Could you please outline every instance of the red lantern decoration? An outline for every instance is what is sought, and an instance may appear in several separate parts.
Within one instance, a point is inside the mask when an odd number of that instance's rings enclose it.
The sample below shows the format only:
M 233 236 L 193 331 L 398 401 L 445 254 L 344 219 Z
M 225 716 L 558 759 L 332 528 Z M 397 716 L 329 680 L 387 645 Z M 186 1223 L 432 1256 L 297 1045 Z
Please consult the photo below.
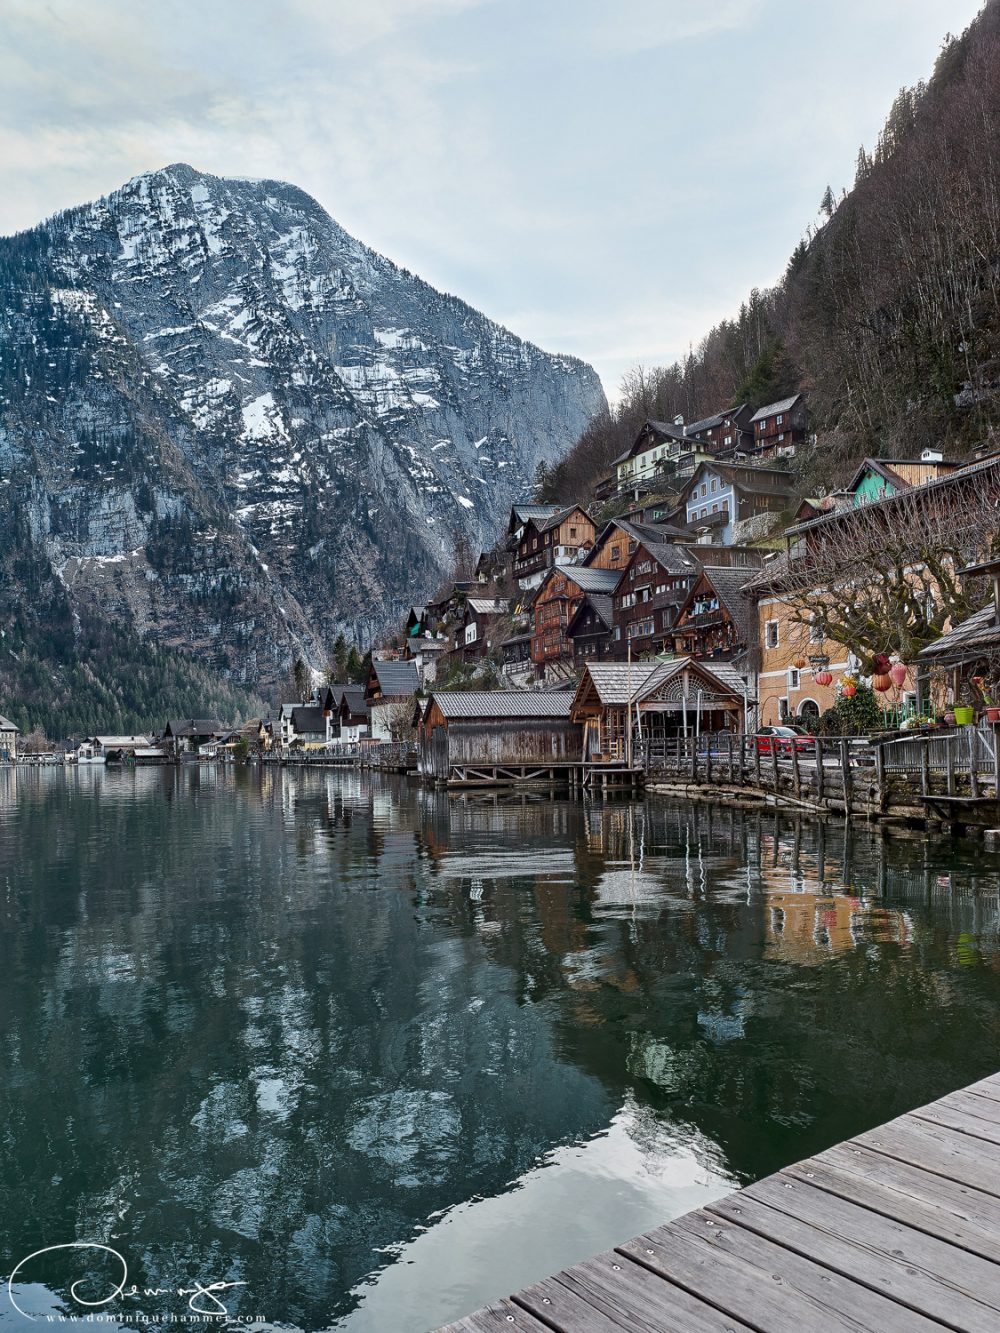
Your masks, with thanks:
M 842 693 L 844 697 L 851 698 L 856 694 L 856 686 L 853 684 L 845 684 L 842 688 Z
M 889 673 L 879 673 L 872 677 L 872 689 L 879 693 L 883 693 L 890 689 L 893 681 Z
M 795 669 L 802 670 L 806 665 L 806 659 L 802 657 L 797 657 L 792 664 Z
M 815 674 L 815 683 L 821 686 L 829 686 L 833 680 L 832 674 L 829 670 L 823 669 Z
M 900 662 L 892 664 L 889 674 L 894 685 L 899 689 L 903 685 L 908 673 L 908 669 L 906 665 Z

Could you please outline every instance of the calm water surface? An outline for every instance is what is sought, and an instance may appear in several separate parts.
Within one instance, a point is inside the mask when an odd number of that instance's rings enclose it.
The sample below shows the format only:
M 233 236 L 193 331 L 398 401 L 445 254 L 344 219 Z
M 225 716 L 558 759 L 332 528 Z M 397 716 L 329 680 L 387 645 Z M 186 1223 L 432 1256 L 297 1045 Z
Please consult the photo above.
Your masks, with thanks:
M 886 840 L 864 831 L 659 800 L 603 805 L 432 793 L 400 780 L 329 770 L 299 774 L 205 769 L 0 772 L 0 1270 L 6 1278 L 33 1251 L 77 1241 L 105 1243 L 127 1260 L 129 1285 L 164 1289 L 95 1306 L 109 1328 L 198 1325 L 178 1287 L 234 1282 L 215 1298 L 251 1326 L 361 1333 L 416 1333 L 1000 1067 L 1000 862 L 971 843 Z M 13 1296 L 26 1313 L 87 1313 L 70 1295 L 100 1301 L 123 1276 L 117 1259 L 96 1250 L 59 1251 L 33 1259 L 14 1274 Z M 0 1289 L 0 1327 L 29 1328 Z

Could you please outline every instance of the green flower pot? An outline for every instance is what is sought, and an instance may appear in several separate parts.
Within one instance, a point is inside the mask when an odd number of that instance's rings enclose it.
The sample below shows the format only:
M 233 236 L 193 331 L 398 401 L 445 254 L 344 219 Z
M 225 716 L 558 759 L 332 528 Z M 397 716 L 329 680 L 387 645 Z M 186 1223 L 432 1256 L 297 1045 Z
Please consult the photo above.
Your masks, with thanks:
M 956 725 L 966 725 L 971 724 L 974 720 L 975 709 L 970 706 L 955 706 L 954 711 Z

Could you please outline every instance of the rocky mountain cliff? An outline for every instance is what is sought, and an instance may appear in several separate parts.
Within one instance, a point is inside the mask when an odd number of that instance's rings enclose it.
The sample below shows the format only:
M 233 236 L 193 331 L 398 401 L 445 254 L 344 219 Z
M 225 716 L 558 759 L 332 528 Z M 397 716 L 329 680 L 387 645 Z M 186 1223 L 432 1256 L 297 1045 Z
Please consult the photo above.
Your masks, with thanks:
M 137 178 L 103 200 L 58 215 L 30 232 L 0 240 L 0 554 L 7 580 L 5 616 L 30 616 L 39 598 L 61 600 L 74 618 L 120 621 L 159 646 L 186 649 L 241 682 L 267 684 L 282 676 L 296 651 L 320 665 L 341 628 L 364 643 L 410 602 L 427 594 L 449 566 L 457 537 L 489 545 L 512 499 L 528 490 L 537 465 L 563 454 L 605 400 L 595 371 L 576 359 L 545 354 L 451 296 L 439 292 L 353 239 L 304 192 L 281 182 L 216 178 L 178 164 Z

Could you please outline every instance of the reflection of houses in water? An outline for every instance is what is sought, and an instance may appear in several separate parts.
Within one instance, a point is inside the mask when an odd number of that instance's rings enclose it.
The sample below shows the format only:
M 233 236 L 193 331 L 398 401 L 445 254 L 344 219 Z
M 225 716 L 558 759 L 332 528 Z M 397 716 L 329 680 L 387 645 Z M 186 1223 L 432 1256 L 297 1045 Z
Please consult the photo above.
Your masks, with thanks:
M 805 963 L 817 961 L 831 953 L 850 952 L 863 942 L 892 942 L 905 947 L 911 940 L 913 926 L 906 912 L 844 894 L 821 896 L 813 891 L 780 890 L 766 890 L 767 908 L 767 931 L 764 951 L 765 957 Z

